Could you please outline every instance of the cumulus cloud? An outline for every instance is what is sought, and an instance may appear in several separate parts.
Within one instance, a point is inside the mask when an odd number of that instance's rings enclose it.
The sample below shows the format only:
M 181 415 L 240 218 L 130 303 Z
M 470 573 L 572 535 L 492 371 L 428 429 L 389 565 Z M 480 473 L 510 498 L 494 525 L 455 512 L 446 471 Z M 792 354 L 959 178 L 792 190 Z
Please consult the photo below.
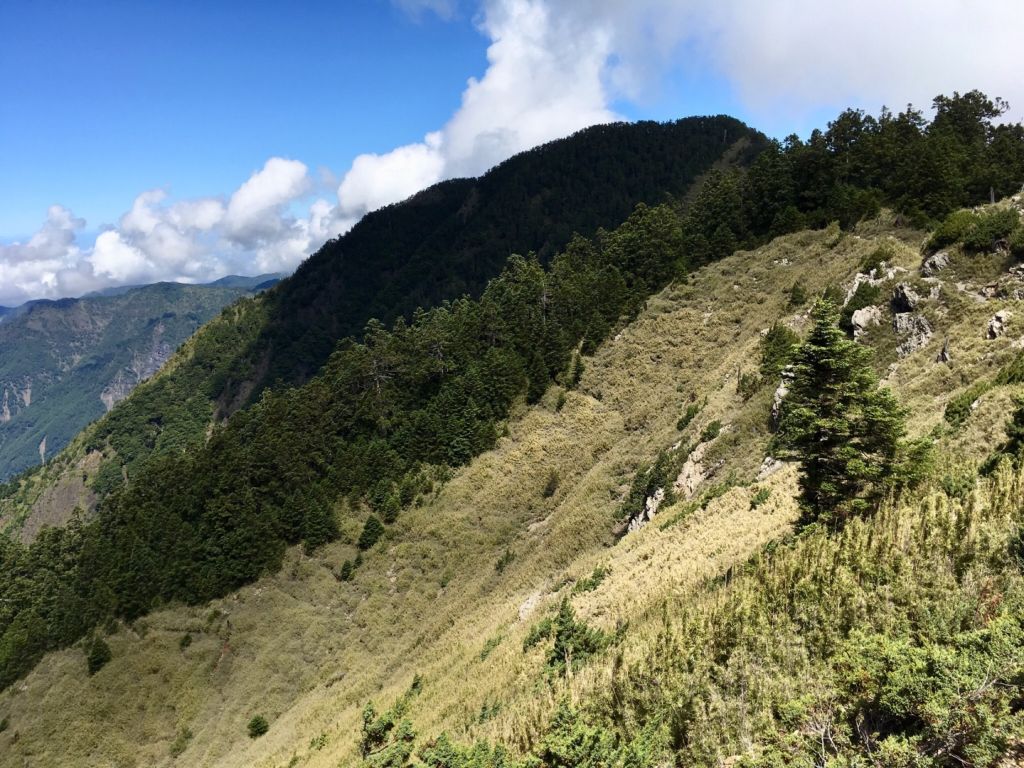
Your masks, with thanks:
M 487 72 L 479 79 L 469 79 L 460 107 L 444 126 L 421 141 L 383 154 L 359 155 L 338 188 L 339 207 L 350 217 L 404 198 L 441 179 L 478 173 L 519 151 L 590 125 L 618 119 L 612 106 L 619 100 L 636 100 L 655 95 L 669 70 L 719 78 L 747 111 L 746 118 L 770 131 L 788 133 L 799 114 L 854 105 L 876 110 L 884 104 L 899 109 L 909 101 L 926 109 L 935 95 L 978 88 L 1011 101 L 1014 120 L 1024 114 L 1024 82 L 1018 75 L 1016 32 L 1024 23 L 1024 6 L 1016 0 L 992 0 L 983 4 L 954 0 L 862 0 L 856 4 L 798 0 L 758 3 L 735 0 L 485 0 L 478 15 L 478 27 L 490 40 Z M 454 4 L 429 0 L 395 0 L 396 4 L 413 13 L 431 9 L 445 16 Z
M 61 206 L 52 206 L 43 225 L 26 243 L 0 244 L 0 304 L 16 304 L 31 299 L 77 295 L 108 286 L 145 283 L 163 280 L 199 282 L 215 279 L 226 274 L 290 271 L 326 240 L 351 226 L 352 222 L 341 217 L 337 207 L 324 200 L 314 200 L 305 215 L 296 215 L 292 209 L 308 196 L 313 186 L 307 167 L 299 161 L 273 157 L 225 199 L 213 197 L 172 202 L 164 189 L 149 190 L 138 195 L 116 226 L 99 234 L 90 248 L 82 249 L 76 239 L 86 223 Z
M 391 0 L 414 19 L 428 12 L 449 20 L 467 9 L 488 41 L 486 72 L 467 81 L 458 110 L 421 140 L 381 154 L 361 154 L 338 182 L 327 168 L 318 170 L 318 184 L 300 161 L 273 157 L 230 195 L 172 202 L 164 189 L 141 193 L 114 228 L 101 234 L 91 248 L 80 248 L 76 237 L 85 224 L 59 205 L 51 208 L 42 227 L 28 242 L 0 245 L 0 304 L 43 296 L 72 295 L 104 285 L 162 279 L 203 280 L 234 272 L 290 270 L 325 240 L 349 228 L 363 213 L 405 198 L 442 179 L 480 173 L 517 152 L 595 124 L 617 120 L 616 105 L 658 96 L 669 72 L 722 83 L 750 123 L 777 134 L 789 133 L 802 115 L 849 106 L 902 108 L 908 101 L 926 109 L 935 95 L 978 88 L 1011 101 L 1013 120 L 1024 116 L 1024 80 L 1019 77 L 1016 33 L 1024 24 L 1024 5 L 1017 0 L 897 0 L 861 0 L 855 4 L 799 0 L 758 3 L 734 0 L 485 0 L 475 4 L 453 0 Z M 336 186 L 337 202 L 305 202 L 315 187 Z M 685 92 L 673 100 L 686 105 Z
M 488 68 L 480 79 L 470 78 L 463 93 L 461 106 L 444 127 L 427 135 L 423 141 L 398 148 L 386 154 L 366 154 L 358 156 L 337 190 L 340 208 L 347 216 L 355 216 L 404 198 L 444 178 L 478 174 L 515 153 L 588 126 L 618 119 L 609 106 L 609 94 L 603 79 L 611 52 L 611 37 L 604 24 L 581 24 L 574 15 L 559 12 L 540 0 L 503 0 L 486 4 L 477 24 L 491 42 L 487 51 Z

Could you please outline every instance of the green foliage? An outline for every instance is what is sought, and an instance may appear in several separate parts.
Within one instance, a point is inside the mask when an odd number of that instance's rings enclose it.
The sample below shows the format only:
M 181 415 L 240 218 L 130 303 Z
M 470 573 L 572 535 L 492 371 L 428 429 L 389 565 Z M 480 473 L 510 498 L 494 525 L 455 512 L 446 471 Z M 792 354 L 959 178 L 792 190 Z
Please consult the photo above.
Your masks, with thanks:
M 399 698 L 389 710 L 378 716 L 372 703 L 367 703 L 362 714 L 363 725 L 360 741 L 360 753 L 367 768 L 404 768 L 413 751 L 416 735 L 411 723 L 405 716 L 413 697 L 419 693 L 422 685 L 421 679 L 417 675 L 409 690 Z
M 263 715 L 257 714 L 250 719 L 247 725 L 247 732 L 250 739 L 256 739 L 267 733 L 269 729 L 269 724 L 267 720 Z
M 768 380 L 775 380 L 780 376 L 783 369 L 790 363 L 795 348 L 800 341 L 799 336 L 786 325 L 776 322 L 769 329 L 759 342 L 760 363 L 759 368 L 761 376 Z
M 558 471 L 553 469 L 549 471 L 542 493 L 543 498 L 551 498 L 556 493 L 560 483 L 560 477 Z
M 550 676 L 564 676 L 585 663 L 592 656 L 602 651 L 608 644 L 610 640 L 603 632 L 589 627 L 584 621 L 578 621 L 568 599 L 563 599 L 553 623 L 552 633 L 554 642 L 546 657 L 546 667 Z
M 102 638 L 97 635 L 92 638 L 85 646 L 85 651 L 88 673 L 93 676 L 108 663 L 112 658 L 112 652 L 108 645 Z
M 611 571 L 608 567 L 598 566 L 593 569 L 591 574 L 578 580 L 573 587 L 572 594 L 574 595 L 596 590 Z
M 717 420 L 714 420 L 707 425 L 702 432 L 699 438 L 699 443 L 707 442 L 716 439 L 721 431 L 722 427 L 721 422 Z
M 750 505 L 751 509 L 757 509 L 769 500 L 772 492 L 770 488 L 762 487 L 755 492 L 751 498 Z
M 503 638 L 501 635 L 497 635 L 488 639 L 481 650 L 479 655 L 480 661 L 485 661 L 494 649 L 502 642 Z
M 526 652 L 541 642 L 551 637 L 554 630 L 554 621 L 549 617 L 542 620 L 533 626 L 531 628 L 523 642 L 523 651 Z
M 677 422 L 676 426 L 677 430 L 682 431 L 688 426 L 699 413 L 702 405 L 695 402 L 691 402 L 687 406 L 686 410 Z
M 179 641 L 179 649 L 183 651 L 192 645 L 193 639 L 191 633 L 186 632 Z
M 506 549 L 496 563 L 495 568 L 496 572 L 500 574 L 504 572 L 509 565 L 515 560 L 515 552 L 507 547 Z
M 876 278 L 880 276 L 882 270 L 886 263 L 891 263 L 894 256 L 894 250 L 889 244 L 883 244 L 874 250 L 863 259 L 859 267 L 859 272 L 870 276 L 873 272 Z
M 163 361 L 163 350 L 172 351 L 227 305 L 251 293 L 248 286 L 196 285 L 161 283 L 110 295 L 32 302 L 17 310 L 0 325 L 0 390 L 7 391 L 10 420 L 0 424 L 0 481 L 39 463 L 38 446 L 45 435 L 48 459 L 68 444 L 78 431 L 106 412 L 101 395 L 114 381 L 133 387 L 137 382 L 125 371 L 144 362 L 152 375 Z M 31 406 L 20 395 L 28 389 L 25 382 L 31 382 Z
M 1007 240 L 1007 247 L 1014 256 L 1018 258 L 1024 258 L 1024 226 L 1018 226 L 1010 235 Z
M 809 300 L 809 296 L 806 287 L 802 281 L 797 281 L 791 287 L 788 292 L 788 306 L 791 308 L 798 308 L 804 306 Z
M 177 731 L 174 740 L 170 743 L 169 751 L 172 758 L 180 756 L 187 748 L 193 737 L 192 731 L 188 727 L 183 727 Z
M 311 738 L 309 745 L 309 749 L 312 751 L 321 751 L 328 745 L 328 737 L 326 733 L 322 733 L 317 736 Z
M 927 246 L 930 251 L 960 243 L 967 251 L 992 251 L 998 242 L 1006 239 L 1020 227 L 1020 217 L 1015 208 L 990 208 L 977 212 L 966 210 L 957 210 L 946 217 L 930 238 Z
M 384 535 L 385 531 L 384 526 L 376 516 L 371 514 L 366 521 L 357 543 L 358 548 L 364 551 L 370 549 Z
M 749 372 L 742 372 L 737 379 L 737 392 L 744 401 L 749 400 L 760 388 L 763 384 L 763 380 L 759 375 Z
M 823 299 L 814 308 L 814 328 L 796 354 L 790 391 L 784 403 L 781 424 L 777 437 L 778 447 L 802 463 L 800 478 L 801 500 L 805 522 L 821 519 L 840 524 L 850 516 L 869 510 L 880 500 L 896 469 L 898 452 L 904 432 L 903 413 L 889 390 L 879 387 L 869 361 L 870 352 L 844 337 L 837 325 L 836 306 Z
M 852 317 L 855 311 L 878 304 L 882 301 L 882 288 L 867 282 L 861 282 L 850 299 L 842 309 L 839 316 L 839 327 L 849 334 L 853 333 Z

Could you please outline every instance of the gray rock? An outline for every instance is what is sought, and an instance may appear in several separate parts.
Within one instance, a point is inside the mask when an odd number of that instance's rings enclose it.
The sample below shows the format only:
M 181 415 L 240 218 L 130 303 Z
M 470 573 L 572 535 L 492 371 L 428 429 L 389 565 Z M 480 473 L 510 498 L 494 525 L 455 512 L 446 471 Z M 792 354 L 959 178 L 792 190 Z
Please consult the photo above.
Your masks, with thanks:
M 781 410 L 783 402 L 789 390 L 789 385 L 792 381 L 794 373 L 791 366 L 787 366 L 782 372 L 780 382 L 773 396 L 773 401 L 770 414 L 770 425 L 773 430 L 777 429 L 780 424 L 782 414 Z
M 900 358 L 905 357 L 926 345 L 932 336 L 932 329 L 926 318 L 918 314 L 906 312 L 894 315 L 893 327 L 896 334 L 903 339 L 897 347 L 897 353 Z
M 989 321 L 987 331 L 987 339 L 995 339 L 1001 336 L 1006 332 L 1009 320 L 1012 315 L 1012 313 L 1005 309 L 997 312 Z
M 784 462 L 771 456 L 766 456 L 762 462 L 756 479 L 757 483 L 763 481 L 784 467 Z
M 855 338 L 858 338 L 866 333 L 868 328 L 881 325 L 882 313 L 881 308 L 876 306 L 867 306 L 852 313 L 851 322 Z
M 949 364 L 952 360 L 950 351 L 949 338 L 947 337 L 944 342 L 941 350 L 936 358 L 936 362 Z
M 899 313 L 909 313 L 914 311 L 919 305 L 922 299 L 907 283 L 900 283 L 894 288 L 892 299 L 892 304 L 894 312 Z
M 948 253 L 944 251 L 940 251 L 926 258 L 922 264 L 921 269 L 922 276 L 933 276 L 945 269 L 949 266 L 949 257 Z

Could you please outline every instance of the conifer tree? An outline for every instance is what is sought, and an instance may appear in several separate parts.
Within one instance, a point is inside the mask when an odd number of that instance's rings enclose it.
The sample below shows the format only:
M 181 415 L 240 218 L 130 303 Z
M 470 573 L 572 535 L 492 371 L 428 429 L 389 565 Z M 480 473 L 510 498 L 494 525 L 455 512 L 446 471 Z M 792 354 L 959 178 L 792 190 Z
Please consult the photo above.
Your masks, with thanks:
M 805 523 L 819 519 L 839 525 L 849 516 L 869 510 L 878 501 L 897 465 L 899 446 L 904 433 L 904 413 L 888 390 L 879 387 L 866 349 L 847 339 L 837 326 L 838 314 L 835 304 L 822 298 L 813 310 L 815 324 L 805 343 L 800 346 L 794 358 L 794 377 L 785 404 L 777 442 L 791 457 L 801 461 L 800 498 Z

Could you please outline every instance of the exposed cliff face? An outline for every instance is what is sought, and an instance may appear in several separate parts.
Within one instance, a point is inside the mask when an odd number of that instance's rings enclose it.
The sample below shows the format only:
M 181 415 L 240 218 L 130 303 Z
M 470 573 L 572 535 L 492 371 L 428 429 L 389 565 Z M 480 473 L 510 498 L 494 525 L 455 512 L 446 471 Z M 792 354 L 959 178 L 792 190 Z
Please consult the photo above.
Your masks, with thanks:
M 124 367 L 118 370 L 113 378 L 100 393 L 99 397 L 108 413 L 119 402 L 128 396 L 135 387 L 156 373 L 173 354 L 174 349 L 164 338 L 166 328 L 163 323 L 159 323 L 154 327 L 149 347 L 142 351 L 133 351 L 130 362 Z

